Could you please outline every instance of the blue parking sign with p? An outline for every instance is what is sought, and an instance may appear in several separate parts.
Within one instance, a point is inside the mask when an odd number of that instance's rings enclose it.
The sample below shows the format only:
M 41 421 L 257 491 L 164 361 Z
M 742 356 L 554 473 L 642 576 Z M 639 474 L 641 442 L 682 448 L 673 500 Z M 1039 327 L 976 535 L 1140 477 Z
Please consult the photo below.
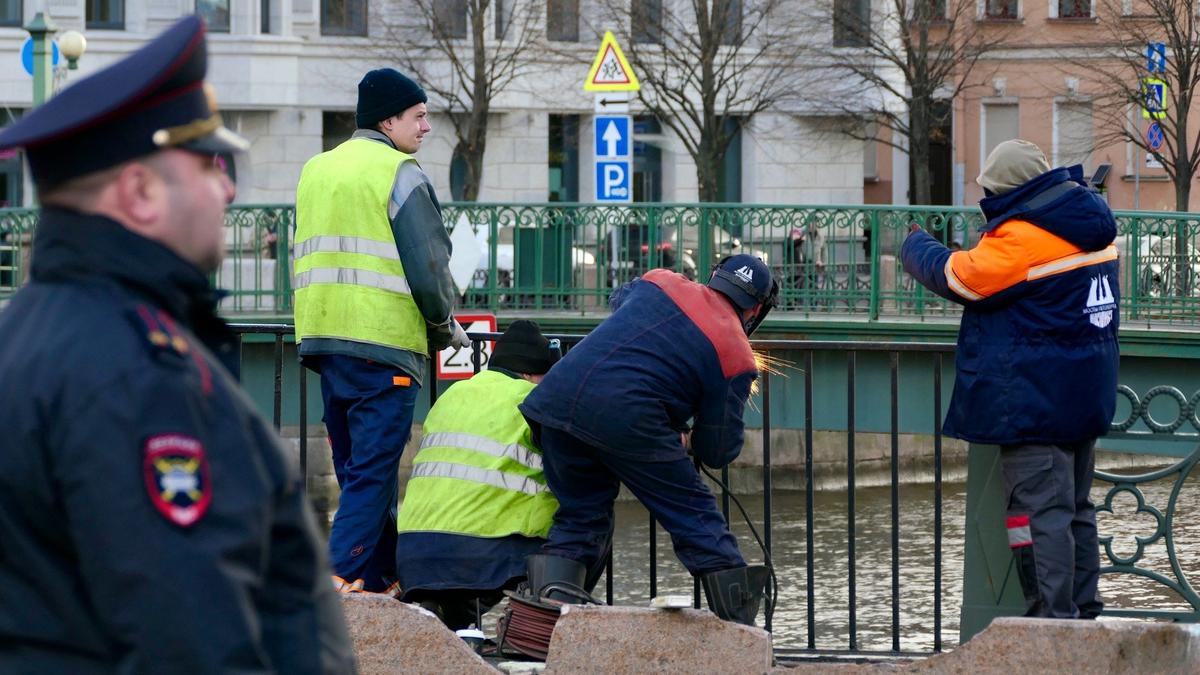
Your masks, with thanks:
M 632 202 L 631 177 L 631 163 L 626 159 L 625 161 L 596 161 L 596 201 L 601 202 Z

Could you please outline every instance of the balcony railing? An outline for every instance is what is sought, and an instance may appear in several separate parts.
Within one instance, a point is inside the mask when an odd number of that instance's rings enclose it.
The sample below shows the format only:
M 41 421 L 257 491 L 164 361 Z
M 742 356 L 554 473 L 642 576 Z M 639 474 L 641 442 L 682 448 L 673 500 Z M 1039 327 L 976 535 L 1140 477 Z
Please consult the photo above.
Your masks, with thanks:
M 978 239 L 982 216 L 978 209 L 959 207 L 839 206 L 771 206 L 726 204 L 634 205 L 453 203 L 443 209 L 448 226 L 473 228 L 479 251 L 479 266 L 465 295 L 464 308 L 488 311 L 545 310 L 583 315 L 606 312 L 607 298 L 612 289 L 651 268 L 665 267 L 702 280 L 722 257 L 742 251 L 761 255 L 781 281 L 781 311 L 803 316 L 867 319 L 893 318 L 918 319 L 957 315 L 960 307 L 927 291 L 903 272 L 897 254 L 911 223 L 917 223 L 950 245 L 970 248 Z M 1200 320 L 1200 214 L 1161 212 L 1117 212 L 1123 318 L 1158 324 L 1195 326 Z M 291 205 L 238 205 L 227 210 L 227 256 L 214 281 L 230 293 L 221 306 L 224 313 L 237 316 L 289 316 L 292 302 L 290 263 L 296 213 Z M 36 225 L 36 212 L 28 209 L 0 209 L 0 303 L 12 294 L 27 276 L 30 236 Z

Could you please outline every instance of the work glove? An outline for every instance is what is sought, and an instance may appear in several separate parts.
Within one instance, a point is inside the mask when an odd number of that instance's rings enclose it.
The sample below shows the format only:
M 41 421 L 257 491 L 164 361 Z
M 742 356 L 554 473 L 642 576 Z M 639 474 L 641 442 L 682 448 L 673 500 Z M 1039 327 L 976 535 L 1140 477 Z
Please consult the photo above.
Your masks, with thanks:
M 465 349 L 471 347 L 472 343 L 465 330 L 457 320 L 451 318 L 451 341 L 450 346 L 455 346 Z

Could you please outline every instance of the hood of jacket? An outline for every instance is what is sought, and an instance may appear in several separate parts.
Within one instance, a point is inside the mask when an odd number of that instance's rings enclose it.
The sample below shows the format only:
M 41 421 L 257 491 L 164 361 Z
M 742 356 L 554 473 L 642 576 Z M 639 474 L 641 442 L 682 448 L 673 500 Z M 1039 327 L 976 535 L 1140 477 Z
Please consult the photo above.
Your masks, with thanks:
M 1018 219 L 1027 221 L 1068 241 L 1086 251 L 1101 250 L 1113 242 L 1116 236 L 1116 222 L 1110 208 L 1096 190 L 1087 185 L 1083 177 L 1082 164 L 1069 167 L 1055 168 L 1030 180 L 1007 193 L 987 196 L 979 203 L 987 221 L 980 232 L 987 232 L 1009 220 Z

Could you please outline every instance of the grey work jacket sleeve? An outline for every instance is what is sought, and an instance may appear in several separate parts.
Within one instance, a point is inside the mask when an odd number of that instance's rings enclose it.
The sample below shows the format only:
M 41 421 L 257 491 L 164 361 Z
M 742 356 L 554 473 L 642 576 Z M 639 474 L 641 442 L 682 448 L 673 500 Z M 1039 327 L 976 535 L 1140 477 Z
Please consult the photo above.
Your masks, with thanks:
M 457 293 L 449 268 L 451 242 L 443 221 L 439 203 L 428 178 L 414 161 L 404 161 L 398 169 L 389 209 L 389 215 L 400 258 L 413 299 L 427 323 L 427 333 L 433 348 L 440 349 L 449 344 L 451 334 L 450 321 Z

